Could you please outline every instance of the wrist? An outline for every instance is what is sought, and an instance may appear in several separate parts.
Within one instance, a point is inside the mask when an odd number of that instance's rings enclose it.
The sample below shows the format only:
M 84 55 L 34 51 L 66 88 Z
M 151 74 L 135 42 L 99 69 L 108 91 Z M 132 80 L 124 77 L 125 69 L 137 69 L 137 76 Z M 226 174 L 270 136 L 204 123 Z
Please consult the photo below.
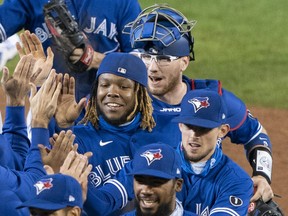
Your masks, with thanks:
M 7 106 L 25 106 L 25 99 L 20 100 L 16 99 L 13 99 L 7 96 L 6 103 Z
M 98 69 L 102 61 L 105 56 L 104 54 L 97 52 L 94 51 L 93 58 L 91 63 L 88 69 L 88 70 L 93 69 Z
M 47 120 L 40 118 L 32 118 L 31 125 L 32 128 L 48 128 L 49 120 Z

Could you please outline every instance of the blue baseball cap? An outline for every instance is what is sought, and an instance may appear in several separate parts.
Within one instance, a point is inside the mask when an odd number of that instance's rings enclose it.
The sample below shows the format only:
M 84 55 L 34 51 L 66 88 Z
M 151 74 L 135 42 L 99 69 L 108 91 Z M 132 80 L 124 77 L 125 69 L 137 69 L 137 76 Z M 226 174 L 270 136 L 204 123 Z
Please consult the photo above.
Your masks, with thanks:
M 181 123 L 207 128 L 215 128 L 221 125 L 226 123 L 227 110 L 226 105 L 221 95 L 215 91 L 204 89 L 198 90 L 193 90 L 186 93 L 182 100 L 181 105 L 181 110 L 180 115 L 171 121 Z
M 146 66 L 140 58 L 132 54 L 126 53 L 114 52 L 116 53 L 107 54 L 102 61 L 99 67 L 97 73 L 96 78 L 97 80 L 99 76 L 104 73 L 109 73 L 129 79 L 139 83 L 145 87 L 147 87 L 148 78 Z
M 166 144 L 160 143 L 149 144 L 144 146 L 137 150 L 132 161 L 132 170 L 127 175 L 144 175 L 162 178 L 166 179 L 170 179 L 181 178 L 181 159 L 179 154 L 170 146 Z
M 70 207 L 79 206 L 77 207 L 83 208 L 82 191 L 81 187 L 77 180 L 71 176 L 60 174 L 55 174 L 51 175 L 46 175 L 44 176 L 34 184 L 35 194 L 31 199 L 24 202 L 16 208 L 29 207 L 46 210 L 57 210 L 65 208 L 69 206 Z

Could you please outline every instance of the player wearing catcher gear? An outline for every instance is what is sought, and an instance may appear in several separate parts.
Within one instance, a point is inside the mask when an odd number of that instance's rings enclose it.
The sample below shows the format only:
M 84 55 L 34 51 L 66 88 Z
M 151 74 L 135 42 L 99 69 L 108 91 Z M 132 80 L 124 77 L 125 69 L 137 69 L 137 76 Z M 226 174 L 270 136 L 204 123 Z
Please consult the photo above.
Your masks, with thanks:
M 43 8 L 48 2 L 48 0 L 41 0 L 37 1 L 31 0 L 5 0 L 0 7 L 0 43 L 10 36 L 24 28 L 37 35 L 43 45 L 45 52 L 50 45 L 55 55 L 54 62 L 54 67 L 58 73 L 68 73 L 75 78 L 76 86 L 76 97 L 77 101 L 86 96 L 90 91 L 93 82 L 96 76 L 96 70 L 105 54 L 118 51 L 127 52 L 131 51 L 131 47 L 128 35 L 122 34 L 122 30 L 125 24 L 134 20 L 141 10 L 139 3 L 135 0 L 109 0 L 105 1 L 97 0 L 74 0 L 56 1 L 52 0 L 51 2 L 58 2 L 60 6 L 65 4 L 78 25 L 79 31 L 84 33 L 95 51 L 93 57 L 90 68 L 94 68 L 84 73 L 71 71 L 67 64 L 68 60 L 64 58 L 64 56 L 57 44 L 52 44 L 52 36 L 44 19 Z M 82 38 L 82 33 L 78 33 Z
M 194 40 L 191 34 L 191 30 L 197 21 L 190 21 L 180 12 L 166 5 L 154 5 L 143 10 L 134 22 L 128 24 L 124 30 L 130 34 L 132 47 L 136 49 L 135 54 L 139 55 L 145 63 L 148 70 L 148 88 L 153 102 L 154 116 L 156 122 L 156 126 L 152 132 L 154 136 L 162 140 L 166 138 L 165 142 L 175 147 L 181 139 L 181 134 L 176 123 L 172 123 L 171 119 L 178 116 L 181 110 L 180 103 L 184 95 L 188 90 L 201 89 L 209 89 L 217 92 L 221 94 L 228 106 L 227 121 L 230 127 L 230 131 L 227 135 L 234 144 L 243 144 L 248 159 L 253 169 L 253 177 L 254 185 L 257 189 L 255 194 L 251 201 L 261 198 L 266 201 L 273 197 L 273 193 L 270 186 L 272 167 L 271 142 L 265 130 L 258 120 L 254 118 L 243 102 L 236 96 L 232 93 L 222 88 L 220 80 L 192 80 L 182 74 L 189 65 L 189 61 L 194 60 L 194 52 L 193 50 Z M 145 145 L 149 140 L 143 138 L 132 144 L 135 147 Z M 153 139 L 153 135 L 148 137 Z

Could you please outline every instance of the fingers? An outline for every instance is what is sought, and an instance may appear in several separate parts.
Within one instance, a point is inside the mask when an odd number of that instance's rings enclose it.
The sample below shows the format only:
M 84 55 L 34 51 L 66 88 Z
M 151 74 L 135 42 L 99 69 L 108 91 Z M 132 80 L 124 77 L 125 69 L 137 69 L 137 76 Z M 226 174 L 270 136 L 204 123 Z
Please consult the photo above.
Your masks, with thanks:
M 27 37 L 28 38 L 30 39 L 33 45 L 33 48 L 32 47 L 31 50 L 32 52 L 32 49 L 34 49 L 34 51 L 36 50 L 40 50 L 44 52 L 43 49 L 43 48 L 42 44 L 40 40 L 34 33 L 30 34 L 30 32 L 26 30 L 25 32 Z M 32 46 L 32 45 L 29 45 L 31 46 Z M 51 49 L 50 50 L 51 52 Z
M 63 174 L 69 175 L 77 179 L 79 183 L 83 182 L 85 176 L 87 177 L 92 168 L 93 167 L 88 165 L 88 160 L 87 156 L 80 154 L 75 153 L 77 152 L 71 151 L 70 151 L 63 164 L 63 166 L 61 166 L 60 171 Z
M 78 111 L 76 112 L 80 114 L 83 109 L 84 108 L 86 104 L 87 98 L 82 98 L 77 105 L 76 110 Z
M 51 175 L 56 173 L 54 171 L 53 168 L 48 165 L 44 165 L 44 169 L 46 170 L 47 175 Z
M 29 99 L 31 104 L 31 102 L 32 98 L 35 97 L 35 96 L 37 92 L 37 87 L 34 85 L 36 84 L 30 83 L 30 90 L 31 88 L 30 93 L 31 91 Z
M 2 74 L 1 83 L 2 84 L 3 84 L 8 80 L 9 76 L 9 69 L 5 66 L 4 65 L 2 72 L 3 76 Z
M 75 139 L 75 135 L 73 134 L 71 130 L 66 131 L 68 132 L 62 131 L 59 134 L 59 135 L 55 141 L 54 145 L 53 146 L 53 150 L 54 148 L 62 155 L 64 152 L 66 156 L 72 149 L 73 144 Z
M 18 42 L 16 42 L 16 47 L 19 57 L 22 58 L 25 54 L 24 50 L 22 48 L 21 44 Z
M 67 156 L 63 164 L 60 169 L 60 173 L 64 173 L 63 174 L 67 173 L 67 171 L 68 171 L 70 167 L 72 162 L 73 162 L 75 157 L 77 153 L 73 151 L 70 151 Z
M 49 46 L 47 49 L 47 57 L 46 62 L 49 62 L 49 65 L 52 69 L 52 66 L 54 58 L 54 53 L 53 53 L 51 48 Z M 42 48 L 42 44 L 40 44 L 41 46 Z
M 259 175 L 260 176 L 253 176 L 252 179 L 254 184 L 255 190 L 253 197 L 250 200 L 251 202 L 259 200 L 261 198 L 265 203 L 274 197 L 274 195 L 273 191 L 271 187 L 265 178 Z

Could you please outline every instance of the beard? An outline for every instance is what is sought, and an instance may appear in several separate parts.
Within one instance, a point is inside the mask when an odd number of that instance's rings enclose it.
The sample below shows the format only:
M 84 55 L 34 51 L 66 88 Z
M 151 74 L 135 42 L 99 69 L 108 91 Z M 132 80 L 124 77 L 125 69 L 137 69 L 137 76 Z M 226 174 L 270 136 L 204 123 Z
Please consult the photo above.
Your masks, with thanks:
M 183 146 L 183 150 L 184 158 L 188 161 L 196 163 L 200 161 L 204 158 L 207 156 L 204 154 L 192 157 L 193 156 L 189 156 L 189 155 Z
M 159 205 L 159 206 L 156 212 L 155 213 L 149 212 L 144 213 L 142 212 L 140 207 L 139 202 L 136 201 L 135 203 L 136 211 L 136 216 L 168 216 L 172 213 L 171 209 L 172 203 L 172 201 L 168 203 L 166 203 Z
M 168 84 L 163 86 L 164 87 L 158 88 L 149 87 L 149 81 L 151 80 L 148 80 L 148 91 L 153 95 L 157 97 L 161 97 L 173 90 L 178 83 L 179 85 L 179 78 L 173 77 L 169 82 L 168 80 Z M 167 82 L 167 80 L 164 81 Z M 182 81 L 182 78 L 181 79 Z

